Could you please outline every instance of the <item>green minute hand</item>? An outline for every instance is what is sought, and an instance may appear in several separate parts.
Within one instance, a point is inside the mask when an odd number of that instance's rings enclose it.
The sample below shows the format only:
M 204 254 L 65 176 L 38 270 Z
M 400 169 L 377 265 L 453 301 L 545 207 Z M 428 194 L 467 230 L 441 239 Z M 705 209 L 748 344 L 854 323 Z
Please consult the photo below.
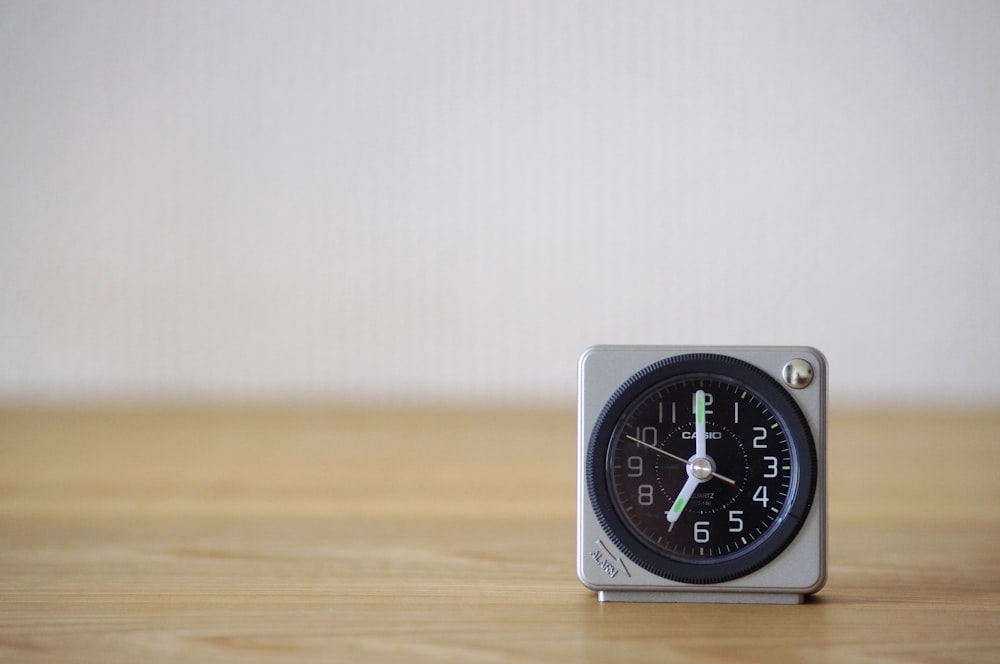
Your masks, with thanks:
M 695 395 L 695 417 L 696 439 L 696 448 L 695 455 L 698 459 L 707 457 L 706 442 L 706 430 L 705 407 L 706 396 L 704 390 L 698 390 Z

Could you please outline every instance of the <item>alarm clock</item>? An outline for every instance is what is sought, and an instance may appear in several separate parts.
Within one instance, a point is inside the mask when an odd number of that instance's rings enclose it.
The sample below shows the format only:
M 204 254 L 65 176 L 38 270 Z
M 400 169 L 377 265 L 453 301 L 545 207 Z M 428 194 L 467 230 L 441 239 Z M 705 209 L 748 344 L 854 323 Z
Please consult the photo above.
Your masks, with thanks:
M 812 347 L 657 346 L 593 346 L 579 359 L 577 525 L 577 573 L 582 583 L 604 601 L 799 603 L 822 587 L 826 578 L 826 435 L 827 359 Z

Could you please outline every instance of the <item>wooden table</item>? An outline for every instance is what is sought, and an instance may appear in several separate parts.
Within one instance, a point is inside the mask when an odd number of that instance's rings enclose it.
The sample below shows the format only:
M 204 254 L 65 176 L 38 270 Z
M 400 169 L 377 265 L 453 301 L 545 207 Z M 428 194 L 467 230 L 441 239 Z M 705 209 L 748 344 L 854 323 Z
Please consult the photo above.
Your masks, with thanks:
M 483 661 L 687 662 L 786 661 L 1000 661 L 1000 413 L 835 412 L 830 416 L 829 584 L 812 601 L 800 606 L 600 604 L 575 578 L 575 414 L 564 411 L 497 410 L 235 409 L 10 409 L 0 410 L 0 661 L 19 661 Z

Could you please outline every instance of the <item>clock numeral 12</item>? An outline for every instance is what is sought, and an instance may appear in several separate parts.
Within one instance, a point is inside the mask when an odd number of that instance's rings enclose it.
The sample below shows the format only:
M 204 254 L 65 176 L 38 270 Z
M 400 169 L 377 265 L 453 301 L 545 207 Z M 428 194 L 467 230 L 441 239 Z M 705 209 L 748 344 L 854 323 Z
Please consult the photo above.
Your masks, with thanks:
M 713 394 L 706 392 L 705 395 L 705 408 L 704 412 L 706 416 L 713 414 L 713 410 L 709 407 L 713 404 L 714 400 Z M 692 413 L 697 414 L 697 392 L 692 395 Z

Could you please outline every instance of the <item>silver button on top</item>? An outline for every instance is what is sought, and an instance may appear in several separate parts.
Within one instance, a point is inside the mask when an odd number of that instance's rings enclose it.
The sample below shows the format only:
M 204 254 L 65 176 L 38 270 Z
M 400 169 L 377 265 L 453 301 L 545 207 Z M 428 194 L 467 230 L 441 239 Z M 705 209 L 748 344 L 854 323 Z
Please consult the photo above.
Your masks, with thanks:
M 797 358 L 791 360 L 785 364 L 782 371 L 782 375 L 787 385 L 794 389 L 801 389 L 806 387 L 811 384 L 814 376 L 814 371 L 812 365 L 804 359 Z

